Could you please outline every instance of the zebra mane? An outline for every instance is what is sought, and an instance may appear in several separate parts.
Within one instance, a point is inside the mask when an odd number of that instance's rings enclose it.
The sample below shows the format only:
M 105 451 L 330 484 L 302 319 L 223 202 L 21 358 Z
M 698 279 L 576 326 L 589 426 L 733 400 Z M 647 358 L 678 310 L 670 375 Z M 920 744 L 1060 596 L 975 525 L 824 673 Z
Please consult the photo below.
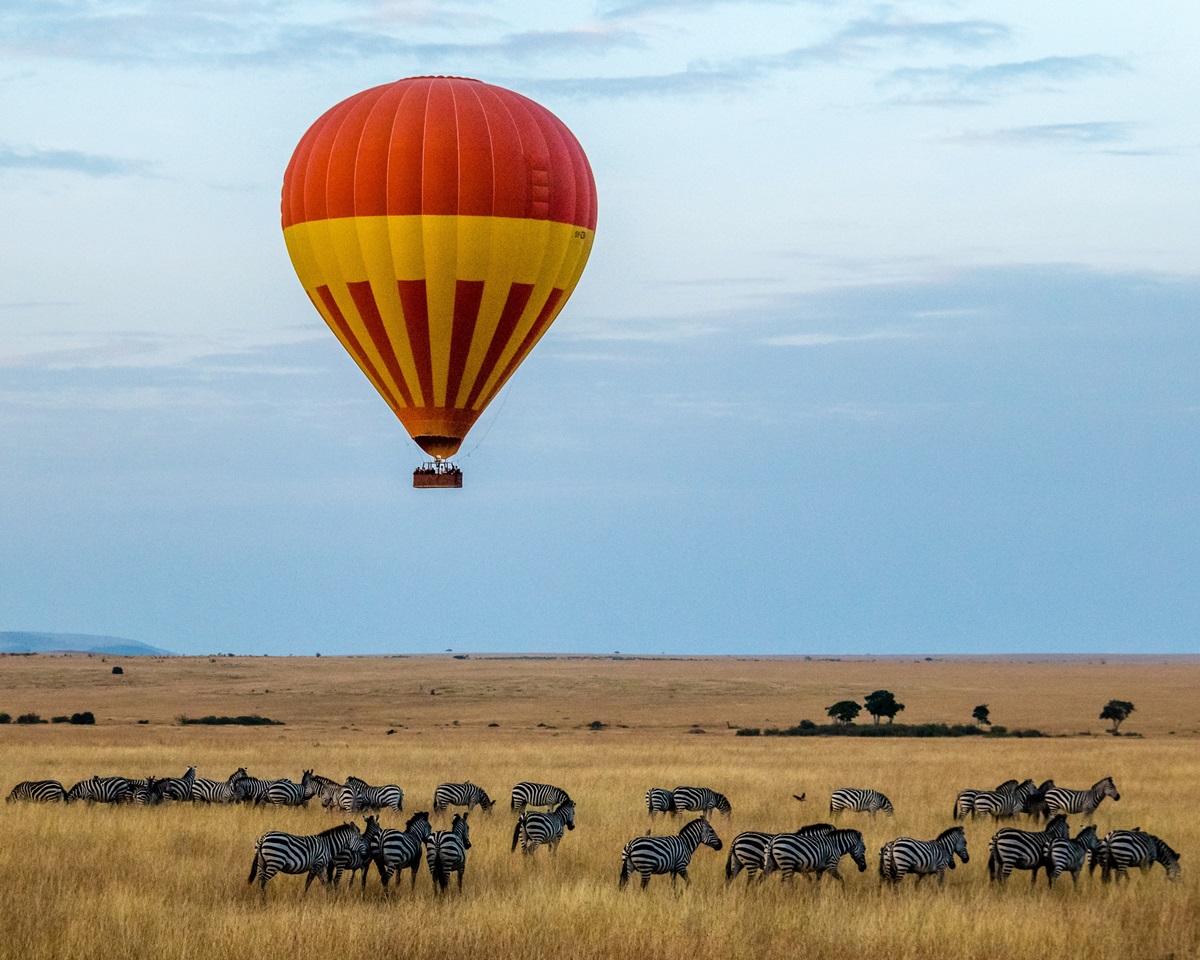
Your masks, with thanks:
M 338 833 L 346 832 L 347 828 L 351 828 L 355 834 L 362 834 L 357 824 L 353 822 L 347 822 L 340 825 L 326 829 L 315 836 L 322 837 L 326 837 Z
M 1180 859 L 1180 855 L 1167 844 L 1157 836 L 1153 837 L 1157 855 L 1160 861 L 1165 863 L 1164 856 L 1171 861 L 1177 863 Z
M 833 824 L 825 823 L 815 823 L 798 828 L 794 833 L 796 836 L 804 836 L 821 833 L 837 832 L 837 828 Z
M 405 825 L 405 831 L 409 830 L 415 823 L 422 820 L 427 821 L 429 816 L 427 810 L 413 814 L 408 820 Z
M 948 839 L 955 834 L 964 834 L 964 827 L 961 825 L 957 825 L 949 828 L 943 831 L 936 839 L 936 841 L 943 841 Z

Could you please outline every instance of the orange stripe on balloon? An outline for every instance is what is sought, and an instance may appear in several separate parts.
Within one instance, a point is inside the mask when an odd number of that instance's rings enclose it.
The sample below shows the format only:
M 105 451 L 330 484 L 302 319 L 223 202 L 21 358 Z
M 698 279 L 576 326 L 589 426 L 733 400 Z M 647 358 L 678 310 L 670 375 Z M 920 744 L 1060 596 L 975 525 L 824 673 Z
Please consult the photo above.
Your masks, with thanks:
M 447 406 L 455 406 L 478 320 L 484 285 L 483 281 L 456 280 L 454 315 L 447 386 Z
M 394 349 L 381 316 L 369 281 L 359 281 L 346 284 L 369 336 L 393 381 L 400 392 L 407 406 L 414 406 L 413 398 L 407 386 Z
M 322 312 L 314 300 L 314 306 L 328 318 L 342 340 L 347 346 L 357 363 L 395 413 L 399 416 L 400 406 L 382 378 L 368 355 L 355 336 L 327 285 L 322 285 L 317 288 L 317 293 L 326 310 Z
M 563 296 L 563 289 L 553 288 L 533 325 L 524 338 L 519 349 L 513 354 L 498 381 L 483 403 L 485 407 L 514 372 L 534 346 L 553 320 Z
M 468 409 L 474 408 L 481 391 L 487 384 L 525 309 L 534 288 L 532 284 L 522 283 L 515 283 L 511 285 L 494 334 L 466 403 Z
M 423 405 L 431 407 L 434 402 L 433 379 L 426 284 L 425 280 L 397 280 L 397 284 L 414 364 L 416 368 L 423 397 Z

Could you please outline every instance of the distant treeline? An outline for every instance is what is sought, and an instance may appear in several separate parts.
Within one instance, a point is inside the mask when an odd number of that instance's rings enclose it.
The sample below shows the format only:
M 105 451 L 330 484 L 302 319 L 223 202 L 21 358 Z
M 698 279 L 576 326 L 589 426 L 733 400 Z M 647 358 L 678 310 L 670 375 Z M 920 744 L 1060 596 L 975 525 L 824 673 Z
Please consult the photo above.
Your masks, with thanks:
M 917 724 L 890 723 L 881 725 L 831 724 L 818 724 L 810 720 L 802 720 L 798 725 L 784 729 L 743 727 L 736 729 L 736 736 L 813 736 L 836 737 L 961 737 L 968 736 L 988 738 L 1006 737 L 1033 738 L 1047 736 L 1040 731 L 1035 729 L 1010 729 L 997 725 L 984 729 L 972 725 L 935 723 Z
M 178 717 L 178 722 L 182 725 L 245 725 L 249 726 L 262 725 L 284 725 L 284 722 L 257 715 L 229 716 L 215 716 L 212 715 L 200 718 L 192 718 L 184 716 Z

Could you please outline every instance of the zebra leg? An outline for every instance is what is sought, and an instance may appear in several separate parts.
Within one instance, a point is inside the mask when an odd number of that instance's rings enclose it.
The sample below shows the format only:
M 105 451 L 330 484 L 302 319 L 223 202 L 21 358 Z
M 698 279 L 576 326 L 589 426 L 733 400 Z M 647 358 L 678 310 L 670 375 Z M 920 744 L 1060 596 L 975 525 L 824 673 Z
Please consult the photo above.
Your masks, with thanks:
M 651 873 L 647 870 L 641 874 L 641 889 L 645 889 L 649 882 Z

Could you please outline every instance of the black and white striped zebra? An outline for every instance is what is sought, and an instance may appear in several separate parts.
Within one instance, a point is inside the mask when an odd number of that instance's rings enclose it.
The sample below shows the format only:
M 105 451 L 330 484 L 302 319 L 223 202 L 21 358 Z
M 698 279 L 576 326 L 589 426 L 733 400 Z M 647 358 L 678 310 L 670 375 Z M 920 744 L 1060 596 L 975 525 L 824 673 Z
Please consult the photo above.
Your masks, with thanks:
M 365 827 L 357 842 L 351 842 L 335 854 L 332 864 L 332 886 L 336 890 L 345 871 L 351 871 L 348 885 L 352 886 L 356 872 L 362 870 L 361 887 L 365 889 L 369 868 L 373 860 L 372 853 L 378 842 L 381 832 L 376 816 L 366 816 Z
M 1104 798 L 1110 797 L 1115 801 L 1120 801 L 1120 795 L 1111 777 L 1105 777 L 1086 790 L 1076 790 L 1060 787 L 1053 787 L 1045 793 L 1045 805 L 1050 814 L 1072 814 L 1081 813 L 1090 819 Z
M 527 782 L 522 782 L 515 785 L 512 790 L 511 801 L 511 809 L 522 814 L 527 806 L 552 808 L 563 804 L 571 799 L 566 791 L 559 787 L 550 784 Z
M 533 854 L 541 844 L 548 844 L 552 854 L 556 854 L 558 845 L 564 837 L 564 830 L 575 830 L 575 803 L 569 798 L 547 813 L 536 811 L 527 811 L 521 814 L 516 823 L 513 836 L 511 849 L 515 850 L 519 841 L 525 854 Z
M 768 847 L 777 834 L 755 831 L 745 831 L 737 835 L 730 843 L 726 866 L 726 881 L 731 882 L 743 869 L 747 871 L 748 883 L 763 875 Z
M 22 801 L 39 802 L 54 802 L 66 800 L 66 791 L 62 783 L 56 780 L 40 780 L 36 781 L 24 781 L 15 785 L 6 798 L 6 802 Z
M 940 886 L 943 882 L 946 870 L 955 868 L 955 855 L 964 864 L 970 861 L 963 826 L 955 826 L 943 831 L 936 839 L 925 841 L 904 837 L 889 841 L 880 849 L 880 880 L 897 884 L 908 874 L 916 874 L 918 886 L 927 876 L 936 875 Z
M 732 811 L 731 804 L 724 794 L 706 787 L 678 786 L 672 791 L 672 806 L 676 812 L 689 811 L 700 812 L 703 818 L 708 819 L 714 810 L 730 817 Z
M 841 788 L 833 791 L 830 801 L 830 814 L 836 814 L 844 810 L 859 812 L 866 812 L 873 816 L 881 809 L 890 817 L 894 815 L 894 809 L 890 800 L 881 792 L 873 789 L 859 788 Z
M 434 814 L 445 812 L 449 806 L 466 806 L 470 813 L 478 804 L 484 812 L 489 812 L 495 804 L 483 789 L 468 781 L 460 783 L 443 783 L 435 788 L 434 799 Z
M 989 842 L 989 854 L 988 867 L 990 879 L 1005 882 L 1014 869 L 1032 871 L 1031 882 L 1036 882 L 1037 871 L 1044 865 L 1043 852 L 1046 845 L 1052 838 L 1069 836 L 1069 829 L 1065 815 L 1060 814 L 1051 818 L 1045 829 L 1039 832 L 1024 831 L 1016 828 L 1003 828 L 994 835 Z
M 649 788 L 646 793 L 646 803 L 651 819 L 657 813 L 665 814 L 669 813 L 673 814 L 679 812 L 674 808 L 672 790 L 661 788 Z
M 276 781 L 244 776 L 234 784 L 237 803 L 249 803 L 256 805 L 269 803 L 269 792 L 271 785 Z
M 1115 870 L 1117 880 L 1128 879 L 1128 872 L 1131 867 L 1137 867 L 1144 873 L 1148 872 L 1155 862 L 1162 864 L 1170 881 L 1180 880 L 1180 855 L 1155 835 L 1136 829 L 1112 831 L 1103 838 L 1092 853 L 1092 861 L 1089 872 L 1098 864 L 1101 868 L 1103 882 L 1109 882 Z
M 1048 779 L 1038 786 L 1034 792 L 1025 799 L 1021 812 L 1031 816 L 1034 821 L 1042 819 L 1049 819 L 1051 815 L 1045 799 L 1049 790 L 1055 787 L 1054 779 Z
M 1088 825 L 1079 831 L 1075 838 L 1054 837 L 1044 845 L 1043 855 L 1044 865 L 1049 886 L 1053 886 L 1055 881 L 1065 872 L 1069 872 L 1076 886 L 1079 875 L 1090 853 L 1099 843 L 1094 825 Z
M 1027 800 L 1037 792 L 1037 785 L 1029 778 L 1012 788 L 1006 786 L 1002 789 L 981 792 L 975 799 L 974 811 L 977 816 L 989 816 L 994 819 L 1011 818 L 1024 811 Z
M 323 885 L 330 881 L 337 856 L 345 851 L 358 849 L 361 833 L 356 823 L 345 823 L 314 835 L 296 835 L 275 831 L 263 835 L 256 841 L 254 858 L 247 883 L 252 883 L 257 875 L 264 895 L 267 881 L 278 873 L 296 874 L 308 873 L 304 888 L 306 893 L 314 879 L 320 879 Z
M 343 787 L 342 783 L 314 773 L 309 777 L 315 791 L 314 795 L 320 800 L 322 807 L 327 809 L 336 806 L 335 799 L 338 792 Z
M 450 831 L 433 831 L 425 842 L 427 864 L 436 892 L 440 894 L 448 889 L 450 873 L 457 873 L 458 888 L 461 892 L 466 863 L 466 852 L 471 846 L 469 838 L 468 814 L 455 814 Z
M 162 798 L 161 780 L 151 777 L 141 779 L 127 778 L 128 788 L 121 802 L 139 805 L 149 805 L 161 802 Z
M 976 813 L 975 808 L 975 802 L 980 794 L 990 792 L 982 789 L 967 789 L 960 792 L 956 798 L 954 807 L 953 818 L 957 820 L 965 819 L 968 814 L 974 819 Z M 994 793 L 1013 789 L 1018 786 L 1018 781 L 1013 778 L 1000 784 L 994 788 Z
M 415 888 L 416 877 L 423 858 L 425 841 L 431 834 L 428 812 L 420 812 L 410 817 L 403 830 L 385 828 L 381 830 L 372 853 L 384 887 L 388 887 L 391 877 L 406 869 L 411 869 L 412 884 Z
M 223 781 L 201 778 L 196 778 L 193 783 L 191 798 L 193 802 L 214 803 L 231 803 L 237 801 L 236 783 L 247 776 L 245 768 L 240 768 Z
M 677 835 L 637 837 L 629 841 L 622 850 L 622 864 L 619 886 L 624 889 L 633 873 L 641 875 L 641 888 L 645 888 L 653 874 L 670 874 L 673 887 L 680 876 L 689 884 L 688 867 L 697 848 L 702 844 L 718 851 L 722 849 L 722 842 L 708 820 L 701 817 L 691 821 L 682 827 Z
M 866 870 L 866 850 L 861 832 L 853 829 L 837 829 L 828 824 L 815 824 L 791 833 L 780 834 L 773 838 L 767 852 L 764 872 L 769 873 L 780 870 L 782 882 L 790 881 L 795 873 L 814 874 L 817 882 L 826 872 L 839 881 L 844 882 L 838 871 L 838 864 L 843 856 L 850 855 L 861 873 Z
M 274 805 L 285 806 L 305 806 L 315 793 L 316 789 L 311 779 L 313 771 L 307 770 L 303 773 L 301 783 L 296 783 L 287 778 L 283 778 L 271 781 L 267 791 L 267 802 Z
M 196 767 L 191 765 L 182 777 L 171 777 L 161 778 L 156 781 L 155 790 L 158 800 L 190 801 L 196 774 Z
M 77 783 L 68 791 L 65 798 L 67 802 L 82 800 L 89 803 L 121 803 L 130 789 L 128 780 L 123 777 L 103 777 L 95 776 L 89 780 L 84 780 Z
M 346 779 L 346 786 L 351 787 L 356 791 L 356 809 L 377 811 L 388 810 L 399 812 L 403 810 L 403 791 L 397 784 L 371 785 L 356 777 L 351 776 Z

